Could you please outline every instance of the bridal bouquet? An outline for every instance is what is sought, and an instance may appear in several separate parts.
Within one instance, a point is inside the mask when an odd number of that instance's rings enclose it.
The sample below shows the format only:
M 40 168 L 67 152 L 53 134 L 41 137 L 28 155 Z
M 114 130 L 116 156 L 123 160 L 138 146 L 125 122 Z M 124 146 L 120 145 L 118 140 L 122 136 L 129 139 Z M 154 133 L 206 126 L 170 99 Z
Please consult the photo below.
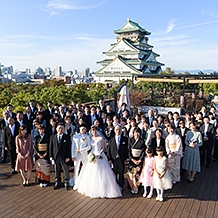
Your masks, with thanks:
M 99 155 L 101 156 L 97 156 L 92 152 L 88 154 L 88 160 L 90 163 L 93 162 L 95 163 L 96 159 L 103 159 L 103 156 Z
M 93 153 L 89 153 L 88 156 L 88 160 L 90 163 L 95 161 L 95 154 Z

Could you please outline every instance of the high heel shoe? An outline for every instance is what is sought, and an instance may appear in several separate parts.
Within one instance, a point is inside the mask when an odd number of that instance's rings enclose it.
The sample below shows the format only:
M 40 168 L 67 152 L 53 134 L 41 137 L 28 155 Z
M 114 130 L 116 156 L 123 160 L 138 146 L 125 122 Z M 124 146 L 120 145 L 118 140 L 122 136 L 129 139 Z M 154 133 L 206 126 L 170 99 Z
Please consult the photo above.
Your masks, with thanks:
M 30 183 L 29 182 L 30 180 L 26 180 L 26 186 L 30 186 Z
M 26 185 L 26 181 L 25 182 L 24 180 L 22 184 L 24 188 Z
M 191 176 L 189 180 L 189 181 L 191 184 L 194 180 L 194 176 Z

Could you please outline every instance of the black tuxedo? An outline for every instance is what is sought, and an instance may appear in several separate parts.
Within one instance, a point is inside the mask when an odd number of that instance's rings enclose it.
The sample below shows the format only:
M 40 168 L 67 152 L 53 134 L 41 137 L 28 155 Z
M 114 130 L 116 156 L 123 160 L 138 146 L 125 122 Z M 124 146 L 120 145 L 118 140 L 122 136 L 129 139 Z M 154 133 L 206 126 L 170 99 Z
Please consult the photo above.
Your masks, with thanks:
M 8 152 L 7 151 L 6 149 L 5 151 L 3 144 L 2 146 L 1 161 L 4 162 L 6 161 Z M 6 122 L 5 119 L 1 119 L 0 122 L 0 128 L 1 134 L 3 131 L 4 127 L 6 126 Z M 2 141 L 2 134 L 1 135 L 1 143 Z
M 106 112 L 107 116 L 110 116 L 112 119 L 114 115 L 116 115 L 114 111 L 109 111 L 111 112 Z
M 49 126 L 49 122 L 52 117 L 54 112 L 54 108 L 50 108 L 52 109 L 50 110 L 47 108 L 44 112 L 44 118 L 46 121 L 46 125 Z
M 94 119 L 93 121 L 92 116 L 94 115 L 89 114 L 88 114 L 86 115 L 85 116 L 85 122 L 87 125 L 89 129 L 90 129 L 90 128 L 93 124 Z M 95 119 L 99 119 L 100 118 L 99 117 L 96 113 L 94 114 Z M 99 120 L 100 122 L 101 125 L 101 121 Z
M 123 187 L 124 183 L 124 170 L 125 166 L 124 162 L 127 160 L 128 156 L 128 140 L 126 136 L 120 135 L 120 139 L 119 148 L 117 151 L 116 137 L 117 136 L 115 136 L 108 141 L 108 148 L 107 152 L 108 160 L 112 162 L 114 166 L 113 170 L 116 175 L 119 174 L 118 184 L 122 187 Z
M 30 106 L 31 112 L 31 114 L 34 118 L 33 119 L 37 118 L 36 117 L 36 112 L 38 111 L 37 107 L 34 106 L 33 108 L 31 107 Z
M 71 144 L 70 137 L 66 134 L 64 133 L 60 141 L 58 139 L 58 135 L 52 135 L 50 139 L 49 148 L 49 155 L 55 162 L 55 180 L 56 186 L 60 186 L 61 180 L 61 166 L 64 172 L 64 177 L 65 187 L 68 183 L 69 179 L 69 172 L 68 167 L 65 161 L 66 157 L 67 158 L 71 159 Z
M 36 117 L 32 114 L 31 113 L 28 117 L 28 114 L 24 114 L 23 117 L 23 119 L 26 126 L 27 124 L 28 132 L 30 131 L 31 132 L 33 125 L 33 121 L 35 118 Z
M 16 148 L 15 139 L 19 132 L 19 126 L 16 124 L 14 124 L 14 131 L 13 136 L 11 130 L 9 126 L 5 126 L 3 131 L 2 134 L 2 144 L 5 150 L 5 148 L 7 148 L 10 154 L 11 163 L 11 167 L 14 171 L 15 167 L 15 164 L 17 155 L 16 152 Z
M 152 124 L 154 117 L 147 117 L 147 120 L 150 128 L 153 127 L 153 122 Z
M 152 151 L 153 149 L 153 154 L 154 156 L 157 155 L 156 149 L 157 147 L 157 140 L 155 136 L 153 139 L 152 137 L 151 145 Z M 159 146 L 162 146 L 164 149 L 164 154 L 166 154 L 165 141 L 166 140 L 161 137 Z
M 67 158 L 71 158 L 71 143 L 70 139 L 68 135 L 64 133 L 60 142 L 58 142 L 57 135 L 52 135 L 50 141 L 49 149 L 50 157 L 52 157 L 55 161 L 58 155 L 59 156 L 64 160 Z
M 59 113 L 59 120 L 60 122 L 64 122 L 64 119 L 66 115 L 65 111 L 64 113 L 60 114 L 62 113 Z
M 191 131 L 186 127 L 185 126 L 184 135 L 182 135 L 182 133 L 181 128 L 176 128 L 175 133 L 180 136 L 181 140 L 182 140 L 183 152 L 184 152 L 186 144 L 185 143 L 185 139 L 188 131 Z
M 209 123 L 209 125 L 205 136 L 205 125 L 206 124 L 202 124 L 200 127 L 199 131 L 201 132 L 203 141 L 203 145 L 200 148 L 201 163 L 202 165 L 204 164 L 205 154 L 206 149 L 207 151 L 207 165 L 208 167 L 211 163 L 211 160 L 212 152 L 215 141 L 215 132 L 214 125 Z M 206 140 L 205 140 L 205 137 L 207 137 L 210 139 Z
M 48 126 L 47 130 L 46 128 L 46 133 L 50 136 L 57 134 L 56 128 L 53 130 L 55 131 L 53 131 L 51 126 Z
M 179 128 L 179 121 L 178 119 L 177 124 L 173 121 L 175 120 L 171 121 L 170 123 L 174 129 Z
M 10 112 L 12 113 L 8 112 L 11 118 L 12 117 L 16 122 L 17 117 L 16 119 L 16 113 L 12 112 Z

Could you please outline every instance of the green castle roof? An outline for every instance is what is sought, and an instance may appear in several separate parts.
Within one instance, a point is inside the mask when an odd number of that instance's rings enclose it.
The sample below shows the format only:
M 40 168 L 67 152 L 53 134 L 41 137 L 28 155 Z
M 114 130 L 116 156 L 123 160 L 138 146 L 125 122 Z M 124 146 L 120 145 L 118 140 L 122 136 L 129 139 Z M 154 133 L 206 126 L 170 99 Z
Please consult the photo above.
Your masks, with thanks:
M 129 32 L 138 31 L 144 33 L 146 35 L 150 35 L 151 33 L 146 30 L 139 25 L 138 22 L 135 22 L 129 19 L 128 19 L 125 25 L 120 29 L 113 31 L 117 34 L 119 34 Z

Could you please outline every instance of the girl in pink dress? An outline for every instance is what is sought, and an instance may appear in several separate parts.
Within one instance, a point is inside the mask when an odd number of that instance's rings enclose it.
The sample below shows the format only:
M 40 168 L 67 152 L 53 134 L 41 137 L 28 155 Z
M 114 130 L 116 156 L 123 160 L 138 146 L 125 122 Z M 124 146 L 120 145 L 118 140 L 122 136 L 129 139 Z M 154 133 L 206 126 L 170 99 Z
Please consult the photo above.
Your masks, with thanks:
M 32 168 L 32 142 L 31 135 L 27 133 L 27 126 L 25 125 L 21 125 L 19 129 L 19 133 L 16 137 L 15 141 L 16 145 L 17 158 L 16 163 L 16 171 L 20 171 L 21 176 L 23 180 L 23 186 L 29 186 L 29 184 Z M 25 171 L 27 171 L 27 178 L 25 175 Z
M 140 178 L 141 181 L 143 186 L 144 186 L 144 192 L 143 197 L 146 197 L 147 193 L 147 187 L 150 187 L 150 191 L 147 197 L 147 198 L 151 198 L 153 194 L 153 189 L 152 182 L 154 170 L 153 166 L 154 158 L 152 155 L 152 150 L 149 146 L 147 149 L 146 147 L 146 155 L 144 159 L 144 163 L 142 171 Z

